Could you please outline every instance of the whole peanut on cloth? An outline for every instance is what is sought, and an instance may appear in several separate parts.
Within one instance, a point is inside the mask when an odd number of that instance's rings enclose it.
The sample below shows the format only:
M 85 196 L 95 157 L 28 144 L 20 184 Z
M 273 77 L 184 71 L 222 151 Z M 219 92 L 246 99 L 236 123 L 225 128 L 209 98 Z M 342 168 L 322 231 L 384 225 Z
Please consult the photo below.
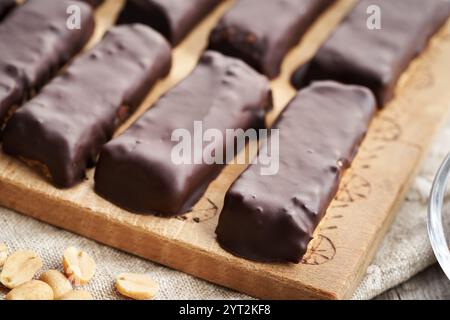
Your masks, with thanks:
M 14 252 L 8 256 L 8 247 L 4 244 L 0 242 L 0 282 L 7 288 L 11 289 L 6 295 L 6 300 L 93 300 L 92 294 L 86 290 L 78 289 L 74 289 L 73 285 L 78 286 L 86 284 L 94 277 L 96 269 L 96 263 L 92 257 L 84 251 L 74 247 L 69 247 L 64 251 L 62 259 L 62 266 L 65 272 L 61 272 L 55 269 L 46 270 L 40 274 L 39 279 L 34 278 L 43 266 L 43 262 L 37 253 L 31 250 L 19 250 Z M 159 291 L 159 286 L 149 275 L 133 273 L 122 273 L 117 276 L 115 285 L 118 292 L 125 297 L 137 300 L 146 300 L 153 299 Z
M 159 290 L 159 285 L 155 282 L 149 276 L 144 274 L 122 273 L 116 279 L 116 288 L 118 292 L 127 297 L 137 300 L 146 300 L 153 299 Z
M 11 290 L 6 296 L 6 300 L 53 300 L 54 296 L 52 288 L 46 283 L 42 281 L 38 280 L 31 280 Z

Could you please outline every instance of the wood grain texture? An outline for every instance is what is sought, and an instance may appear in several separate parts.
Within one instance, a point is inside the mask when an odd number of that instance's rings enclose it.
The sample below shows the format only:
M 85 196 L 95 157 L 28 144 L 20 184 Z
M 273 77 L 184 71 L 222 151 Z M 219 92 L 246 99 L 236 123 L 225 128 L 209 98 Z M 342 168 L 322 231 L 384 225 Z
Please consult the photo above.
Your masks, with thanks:
M 390 225 L 429 144 L 448 111 L 450 72 L 450 22 L 433 40 L 426 52 L 414 62 L 399 84 L 398 97 L 377 116 L 351 169 L 346 173 L 339 192 L 318 229 L 303 262 L 297 265 L 284 265 L 255 263 L 234 257 L 221 249 L 216 242 L 214 231 L 226 190 L 245 167 L 241 165 L 229 165 L 212 184 L 192 212 L 178 218 L 169 219 L 131 214 L 105 201 L 93 192 L 93 171 L 89 172 L 87 181 L 70 190 L 57 190 L 41 177 L 18 161 L 4 155 L 0 155 L 0 204 L 38 219 L 134 254 L 221 285 L 261 298 L 314 299 L 341 299 L 350 298 L 365 271 L 386 231 Z M 341 0 L 323 15 L 294 50 L 286 58 L 281 76 L 272 82 L 276 107 L 267 120 L 271 123 L 296 92 L 289 84 L 289 76 L 297 66 L 309 58 L 353 4 L 354 0 Z M 137 113 L 119 132 L 128 125 L 160 96 L 191 71 L 205 46 L 208 34 L 220 16 L 234 1 L 226 1 L 199 26 L 174 52 L 174 65 L 171 74 L 154 88 Z M 112 22 L 122 4 L 123 0 L 108 0 L 97 12 L 98 29 L 91 45 L 95 43 Z

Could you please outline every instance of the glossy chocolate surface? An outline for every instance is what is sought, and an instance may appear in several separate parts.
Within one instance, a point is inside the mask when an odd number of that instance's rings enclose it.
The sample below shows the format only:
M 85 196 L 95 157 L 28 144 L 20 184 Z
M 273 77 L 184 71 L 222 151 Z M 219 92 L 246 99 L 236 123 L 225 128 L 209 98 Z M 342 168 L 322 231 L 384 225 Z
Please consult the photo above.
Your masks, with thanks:
M 218 241 L 223 248 L 240 257 L 263 262 L 299 262 L 304 254 L 315 230 L 336 193 L 343 173 L 350 165 L 365 135 L 376 108 L 375 99 L 369 90 L 362 87 L 342 85 L 334 82 L 318 82 L 299 92 L 278 119 L 273 128 L 279 129 L 280 139 L 279 143 L 280 157 L 279 173 L 265 177 L 260 174 L 260 164 L 251 165 L 231 187 L 227 193 L 216 232 Z M 266 143 L 261 151 L 268 147 Z
M 333 0 L 238 0 L 234 7 L 225 14 L 210 36 L 209 48 L 241 59 L 270 78 L 274 78 L 279 75 L 282 61 L 287 53 L 299 40 L 320 13 L 335 1 Z
M 307 65 L 303 66 L 294 74 L 292 82 L 298 89 L 315 80 L 334 80 L 339 82 L 366 86 L 372 90 L 376 97 L 380 108 L 393 98 L 396 85 L 402 73 L 406 70 L 412 59 L 423 51 L 432 35 L 436 33 L 450 15 L 450 1 L 446 0 L 361 0 L 349 15 L 319 50 L 311 62 Z M 381 29 L 370 30 L 366 24 L 370 15 L 367 12 L 368 6 L 379 6 L 381 15 Z
M 150 26 L 164 35 L 174 46 L 181 42 L 188 33 L 210 12 L 223 0 L 127 0 L 126 4 L 118 19 L 118 23 L 122 24 L 139 22 Z
M 216 129 L 223 135 L 227 129 L 243 129 L 264 127 L 264 118 L 266 111 L 272 107 L 271 91 L 268 80 L 241 61 L 210 51 L 203 55 L 198 65 L 190 75 L 166 94 L 131 127 L 122 135 L 106 144 L 101 154 L 95 175 L 95 188 L 96 192 L 113 203 L 133 212 L 171 216 L 188 212 L 223 168 L 223 164 L 207 164 L 203 161 L 178 164 L 172 160 L 172 150 L 179 143 L 170 139 L 175 129 L 184 129 L 194 138 L 194 121 L 201 121 L 203 130 Z M 217 149 L 222 149 L 231 143 L 233 139 L 213 141 Z M 200 155 L 209 153 L 200 144 Z
M 114 28 L 107 32 L 103 40 L 91 50 L 75 60 L 66 70 L 43 89 L 40 94 L 27 103 L 15 113 L 5 129 L 3 147 L 6 153 L 40 164 L 56 186 L 64 188 L 70 187 L 81 181 L 85 176 L 85 168 L 93 165 L 101 148 L 112 136 L 114 131 L 135 109 L 158 79 L 167 75 L 171 65 L 170 46 L 163 37 L 145 25 L 129 25 Z
M 0 122 L 4 121 L 5 117 L 12 107 L 20 105 L 32 92 L 38 89 L 48 81 L 59 69 L 63 65 L 84 46 L 89 39 L 94 29 L 94 23 L 92 9 L 87 5 L 79 2 L 67 0 L 29 0 L 9 14 L 0 25 Z M 81 10 L 80 29 L 71 30 L 65 25 L 68 18 L 67 7 L 76 3 Z

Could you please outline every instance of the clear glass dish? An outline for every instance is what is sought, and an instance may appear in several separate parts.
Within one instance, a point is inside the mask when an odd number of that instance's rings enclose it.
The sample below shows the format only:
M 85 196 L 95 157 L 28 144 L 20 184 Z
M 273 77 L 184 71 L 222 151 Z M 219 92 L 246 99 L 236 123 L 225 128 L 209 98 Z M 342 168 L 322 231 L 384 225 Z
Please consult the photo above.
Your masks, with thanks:
M 448 195 L 450 176 L 450 153 L 445 159 L 438 172 L 434 181 L 429 201 L 428 210 L 428 232 L 432 247 L 436 257 L 447 277 L 450 279 L 450 251 L 449 246 L 450 232 L 449 215 L 444 206 L 444 200 L 447 193 Z

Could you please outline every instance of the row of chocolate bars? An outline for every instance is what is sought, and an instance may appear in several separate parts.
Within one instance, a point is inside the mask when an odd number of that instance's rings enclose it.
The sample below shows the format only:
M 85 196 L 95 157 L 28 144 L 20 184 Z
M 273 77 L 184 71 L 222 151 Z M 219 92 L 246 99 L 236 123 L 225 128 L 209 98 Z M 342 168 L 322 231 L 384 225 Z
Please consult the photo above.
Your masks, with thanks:
M 58 188 L 72 187 L 84 179 L 86 168 L 96 165 L 95 190 L 99 195 L 130 211 L 170 216 L 181 214 L 192 208 L 224 166 L 203 164 L 177 165 L 171 161 L 171 133 L 180 127 L 192 131 L 193 121 L 203 121 L 203 129 L 244 129 L 264 127 L 265 114 L 273 107 L 269 78 L 277 77 L 285 54 L 295 45 L 321 12 L 333 4 L 334 0 L 239 0 L 222 18 L 210 35 L 209 50 L 205 52 L 193 72 L 161 98 L 123 134 L 111 140 L 115 130 L 132 114 L 157 80 L 168 75 L 171 67 L 171 45 L 175 46 L 222 0 L 128 0 L 118 19 L 118 26 L 113 27 L 94 48 L 78 57 L 61 73 L 52 79 L 58 70 L 86 44 L 94 29 L 93 8 L 78 1 L 81 12 L 81 29 L 69 30 L 66 26 L 66 8 L 75 2 L 71 0 L 29 0 L 7 14 L 0 25 L 0 117 L 3 124 L 3 150 L 42 170 Z M 221 246 L 236 255 L 258 261 L 299 263 L 318 224 L 336 193 L 343 171 L 349 167 L 377 109 L 392 99 L 396 83 L 413 58 L 421 52 L 450 15 L 450 0 L 360 0 L 308 64 L 300 67 L 293 77 L 294 85 L 301 90 L 285 109 L 272 128 L 280 129 L 280 165 L 278 175 L 260 176 L 259 164 L 252 164 L 228 190 L 216 233 Z M 367 25 L 367 7 L 377 5 L 381 10 L 381 29 L 371 30 Z M 220 141 L 222 148 L 233 141 Z

